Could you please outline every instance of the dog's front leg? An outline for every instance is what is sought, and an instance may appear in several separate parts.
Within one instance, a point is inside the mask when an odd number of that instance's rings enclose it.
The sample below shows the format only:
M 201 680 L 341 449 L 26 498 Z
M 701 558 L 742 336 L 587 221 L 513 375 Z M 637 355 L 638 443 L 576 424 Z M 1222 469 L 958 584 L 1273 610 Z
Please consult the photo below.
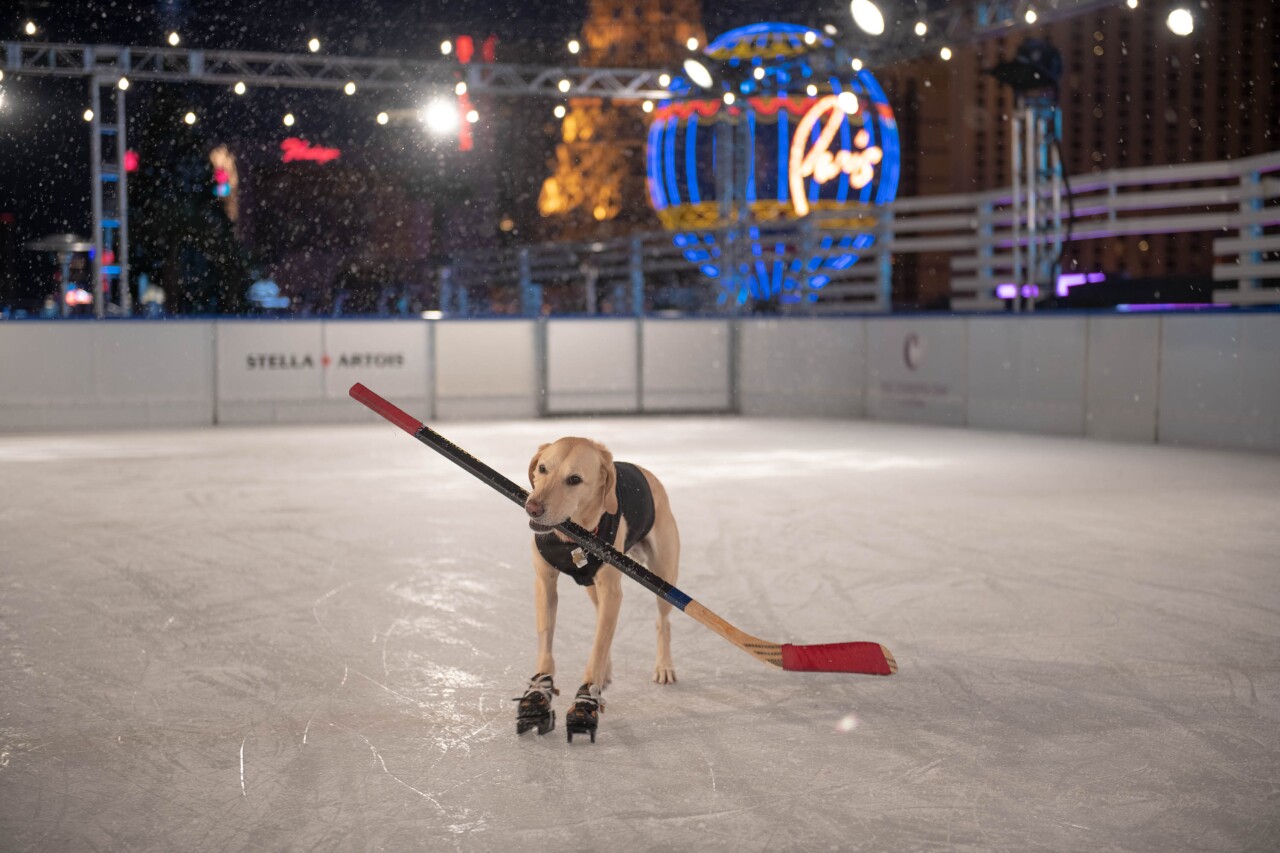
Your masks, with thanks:
M 535 612 L 538 641 L 537 662 L 535 672 L 555 675 L 555 664 L 552 650 L 558 600 L 557 583 L 560 573 L 544 561 L 535 549 L 534 561 L 535 573 Z
M 596 575 L 592 598 L 596 605 L 597 623 L 595 637 L 584 678 L 584 683 L 597 685 L 602 689 L 609 682 L 611 675 L 611 647 L 618 619 L 622 598 L 621 575 L 615 567 L 605 565 Z

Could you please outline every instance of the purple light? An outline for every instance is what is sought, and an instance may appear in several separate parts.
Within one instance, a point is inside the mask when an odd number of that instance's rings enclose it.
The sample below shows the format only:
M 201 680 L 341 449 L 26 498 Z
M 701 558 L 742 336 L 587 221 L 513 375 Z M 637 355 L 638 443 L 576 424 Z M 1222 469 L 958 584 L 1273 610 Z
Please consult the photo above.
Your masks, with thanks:
M 998 284 L 995 289 L 996 297 L 1000 299 L 1011 299 L 1016 298 L 1018 291 L 1018 285 L 1012 283 Z
M 1040 293 L 1039 287 L 1033 284 L 1023 285 L 1021 292 L 1022 296 L 1032 298 L 1038 297 Z
M 1086 283 L 1091 284 L 1104 282 L 1106 277 L 1104 272 L 1093 272 L 1091 273 L 1079 273 L 1063 274 L 1058 277 L 1056 288 L 1056 295 L 1066 297 L 1071 287 L 1078 286 Z

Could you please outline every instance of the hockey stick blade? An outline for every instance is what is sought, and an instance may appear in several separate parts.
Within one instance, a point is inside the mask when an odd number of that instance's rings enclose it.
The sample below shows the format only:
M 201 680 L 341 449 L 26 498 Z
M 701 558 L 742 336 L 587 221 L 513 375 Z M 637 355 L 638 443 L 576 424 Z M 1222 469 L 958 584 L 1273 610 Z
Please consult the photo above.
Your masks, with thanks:
M 889 675 L 897 671 L 896 661 L 887 648 L 875 642 L 851 642 L 810 645 L 777 644 L 746 634 L 643 566 L 575 523 L 568 521 L 555 527 L 594 556 L 610 564 L 677 608 L 762 662 L 789 671 L 830 672 Z M 351 397 L 483 481 L 515 503 L 524 506 L 528 492 L 359 382 L 348 391 Z

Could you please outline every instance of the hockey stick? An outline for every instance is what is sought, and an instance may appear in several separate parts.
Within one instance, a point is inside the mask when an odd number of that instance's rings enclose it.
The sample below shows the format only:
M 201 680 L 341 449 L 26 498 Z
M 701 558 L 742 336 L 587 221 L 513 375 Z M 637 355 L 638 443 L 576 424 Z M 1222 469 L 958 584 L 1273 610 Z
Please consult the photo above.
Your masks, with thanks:
M 555 527 L 592 555 L 614 566 L 646 588 L 757 659 L 776 667 L 792 671 L 841 672 L 888 675 L 897 671 L 896 661 L 887 648 L 875 642 L 848 642 L 812 645 L 777 644 L 746 634 L 624 554 L 573 522 L 567 521 Z M 358 382 L 350 388 L 350 396 L 477 477 L 523 508 L 528 492 L 433 430 Z

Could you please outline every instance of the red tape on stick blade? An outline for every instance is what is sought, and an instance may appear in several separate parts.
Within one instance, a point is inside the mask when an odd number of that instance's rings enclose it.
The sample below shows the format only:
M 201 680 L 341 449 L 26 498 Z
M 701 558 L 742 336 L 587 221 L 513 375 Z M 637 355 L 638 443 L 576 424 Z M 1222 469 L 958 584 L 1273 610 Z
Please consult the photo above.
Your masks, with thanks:
M 781 648 L 782 652 L 783 669 L 790 671 L 843 672 L 866 674 L 889 675 L 894 671 L 885 655 L 882 645 L 872 642 L 845 642 L 841 643 L 797 646 L 784 643 Z
M 422 427 L 422 423 L 386 400 L 360 383 L 356 383 L 349 389 L 349 395 L 379 415 L 410 434 L 415 434 Z

